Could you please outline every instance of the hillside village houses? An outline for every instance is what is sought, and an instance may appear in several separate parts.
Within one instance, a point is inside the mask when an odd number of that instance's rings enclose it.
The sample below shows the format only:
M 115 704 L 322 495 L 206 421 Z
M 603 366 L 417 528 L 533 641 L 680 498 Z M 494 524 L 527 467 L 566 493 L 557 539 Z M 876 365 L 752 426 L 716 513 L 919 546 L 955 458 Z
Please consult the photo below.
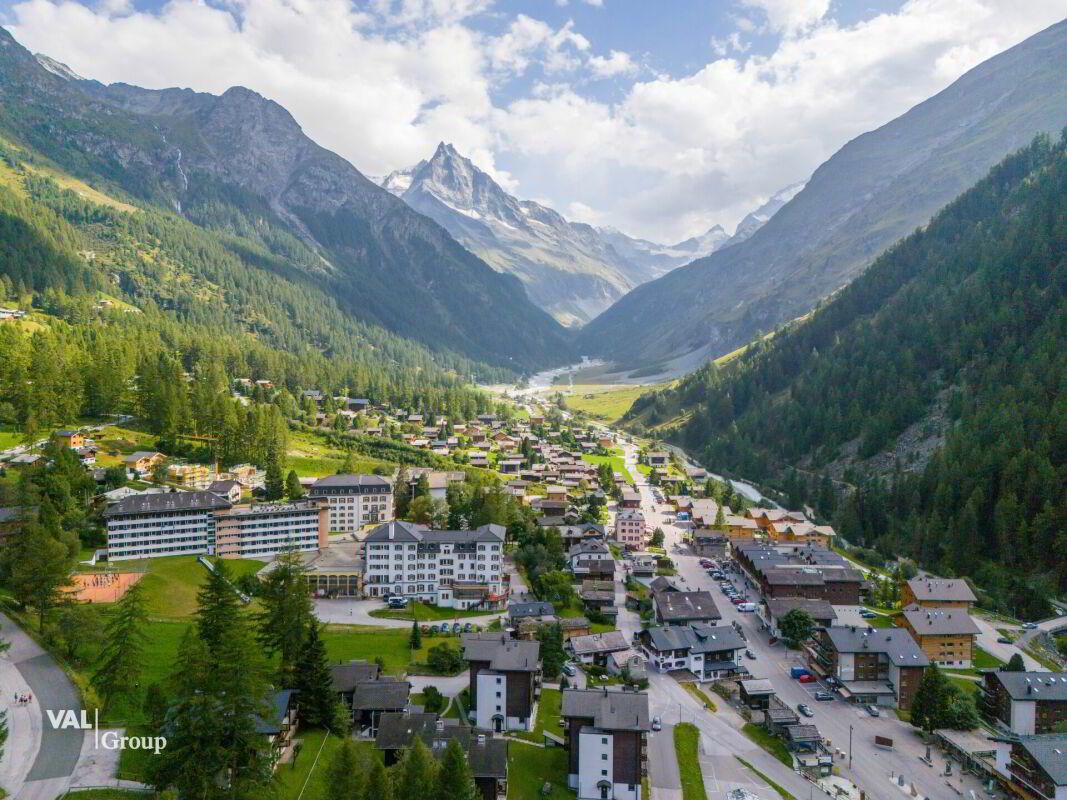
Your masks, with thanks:
M 568 759 L 568 785 L 576 791 L 579 800 L 642 800 L 642 780 L 648 772 L 647 737 L 651 728 L 647 693 L 604 688 L 600 689 L 567 689 L 562 692 L 561 716 Z

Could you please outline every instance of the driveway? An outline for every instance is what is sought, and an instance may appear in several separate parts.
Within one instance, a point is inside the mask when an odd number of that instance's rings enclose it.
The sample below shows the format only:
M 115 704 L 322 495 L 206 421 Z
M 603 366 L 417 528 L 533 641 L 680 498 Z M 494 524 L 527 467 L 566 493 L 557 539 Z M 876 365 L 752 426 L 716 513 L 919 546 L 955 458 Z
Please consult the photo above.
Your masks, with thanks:
M 0 635 L 12 645 L 5 658 L 16 668 L 33 700 L 31 704 L 15 708 L 9 715 L 10 733 L 8 747 L 18 762 L 10 765 L 5 757 L 3 774 L 8 783 L 4 788 L 22 800 L 51 800 L 66 791 L 79 760 L 85 733 L 79 729 L 54 729 L 48 718 L 47 712 L 81 711 L 80 699 L 74 687 L 58 664 L 23 631 L 4 615 L 0 615 Z M 16 679 L 9 671 L 4 686 L 4 703 L 11 706 L 14 689 L 9 693 L 9 684 Z
M 338 598 L 336 599 L 315 599 L 314 604 L 315 612 L 321 622 L 328 624 L 367 625 L 386 628 L 411 628 L 411 620 L 372 617 L 369 612 L 386 607 L 381 600 L 362 600 Z M 474 624 L 487 625 L 497 618 L 504 616 L 503 612 L 490 612 L 485 615 L 456 617 L 456 621 L 467 622 Z
M 1014 644 L 999 643 L 997 639 L 1002 635 L 997 629 L 996 625 L 1005 628 L 1018 627 L 1003 623 L 994 623 L 987 618 L 972 614 L 972 618 L 978 626 L 980 630 L 976 643 L 983 649 L 1005 662 L 1009 661 L 1013 655 L 1020 654 L 1028 671 L 1048 671 L 1046 668 Z M 1026 640 L 1031 637 L 1022 637 Z M 1033 633 L 1029 631 L 1025 633 Z

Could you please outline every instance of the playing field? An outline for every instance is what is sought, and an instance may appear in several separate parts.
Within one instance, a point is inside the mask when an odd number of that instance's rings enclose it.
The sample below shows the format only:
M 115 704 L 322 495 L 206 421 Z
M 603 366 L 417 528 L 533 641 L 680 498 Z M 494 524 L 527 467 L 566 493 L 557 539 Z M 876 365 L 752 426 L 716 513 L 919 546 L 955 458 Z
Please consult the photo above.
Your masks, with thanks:
M 100 603 L 109 603 L 118 601 L 132 585 L 141 579 L 145 573 L 141 572 L 119 572 L 115 573 L 101 572 L 92 573 L 77 573 L 71 576 L 72 584 L 64 590 L 77 602 Z

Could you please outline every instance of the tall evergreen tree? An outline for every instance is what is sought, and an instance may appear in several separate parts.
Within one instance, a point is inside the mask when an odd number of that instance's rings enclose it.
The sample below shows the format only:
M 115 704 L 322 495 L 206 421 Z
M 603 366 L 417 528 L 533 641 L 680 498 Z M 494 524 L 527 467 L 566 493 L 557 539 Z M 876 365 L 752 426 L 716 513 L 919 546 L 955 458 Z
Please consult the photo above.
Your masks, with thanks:
M 349 737 L 345 737 L 326 768 L 323 794 L 320 800 L 380 800 L 376 797 L 366 792 L 367 775 L 365 767 L 361 762 L 355 742 Z
M 290 501 L 296 501 L 304 498 L 304 489 L 295 470 L 290 470 L 286 479 L 286 495 Z
M 104 631 L 104 643 L 92 681 L 107 708 L 116 697 L 130 694 L 137 685 L 144 666 L 144 654 L 147 638 L 145 627 L 148 621 L 147 609 L 141 582 L 130 586 L 114 608 L 109 611 Z
M 451 738 L 445 749 L 438 772 L 436 784 L 435 800 L 478 800 L 480 794 L 474 781 L 473 775 L 467 757 L 457 739 Z
M 301 716 L 304 723 L 311 727 L 322 727 L 342 733 L 346 733 L 338 723 L 343 721 L 343 714 L 338 713 L 338 700 L 332 684 L 332 678 L 325 646 L 320 634 L 320 625 L 313 618 L 307 630 L 307 636 L 295 670 L 294 679 L 294 687 L 298 692 Z
M 230 635 L 238 620 L 239 599 L 230 581 L 230 575 L 224 559 L 216 559 L 213 563 L 214 569 L 209 572 L 197 595 L 198 610 L 195 614 L 197 634 L 213 659 L 217 660 L 223 644 Z
M 421 738 L 416 737 L 411 745 L 405 751 L 396 768 L 395 777 L 395 794 L 399 800 L 414 800 L 433 797 L 437 786 L 438 764 Z
M 275 567 L 261 584 L 259 596 L 261 610 L 256 616 L 259 640 L 268 655 L 280 654 L 278 671 L 280 685 L 287 686 L 292 684 L 295 667 L 308 638 L 308 633 L 313 621 L 313 609 L 308 587 L 305 568 L 299 552 L 290 549 L 278 556 Z

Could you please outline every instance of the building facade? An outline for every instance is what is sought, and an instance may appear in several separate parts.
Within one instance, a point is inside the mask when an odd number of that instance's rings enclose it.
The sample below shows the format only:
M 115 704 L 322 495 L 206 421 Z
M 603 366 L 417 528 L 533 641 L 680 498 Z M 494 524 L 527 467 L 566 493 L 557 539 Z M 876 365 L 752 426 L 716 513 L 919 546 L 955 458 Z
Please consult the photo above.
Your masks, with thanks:
M 393 517 L 393 488 L 389 481 L 380 476 L 360 474 L 341 474 L 322 478 L 314 483 L 308 493 L 309 499 L 321 499 L 327 503 L 329 511 L 329 531 L 353 533 L 362 529 L 365 525 L 388 521 Z
M 1067 673 L 990 671 L 984 673 L 982 689 L 977 699 L 978 709 L 986 719 L 999 727 L 1019 736 L 1054 733 L 1058 726 L 1067 724 Z
M 505 528 L 490 523 L 475 530 L 434 530 L 407 521 L 394 521 L 375 527 L 365 538 L 364 592 L 370 597 L 398 595 L 446 607 L 464 608 L 499 606 L 506 598 L 503 564 Z
M 518 730 L 529 731 L 533 729 L 536 717 L 536 705 L 541 685 L 540 642 L 511 639 L 506 633 L 465 634 L 462 641 L 463 655 L 469 665 L 469 678 L 470 714 L 476 727 L 497 732 Z
M 643 693 L 604 689 L 567 689 L 562 693 L 561 718 L 568 757 L 568 785 L 577 792 L 578 800 L 642 800 L 642 779 L 647 773 L 647 734 L 650 729 L 648 695 Z
M 327 510 L 324 504 L 312 501 L 283 504 L 261 504 L 237 506 L 215 512 L 215 555 L 225 558 L 259 558 L 270 557 L 286 550 L 313 551 L 325 548 L 328 542 Z

